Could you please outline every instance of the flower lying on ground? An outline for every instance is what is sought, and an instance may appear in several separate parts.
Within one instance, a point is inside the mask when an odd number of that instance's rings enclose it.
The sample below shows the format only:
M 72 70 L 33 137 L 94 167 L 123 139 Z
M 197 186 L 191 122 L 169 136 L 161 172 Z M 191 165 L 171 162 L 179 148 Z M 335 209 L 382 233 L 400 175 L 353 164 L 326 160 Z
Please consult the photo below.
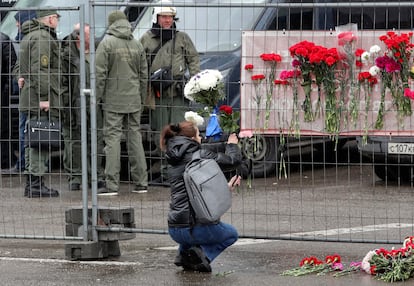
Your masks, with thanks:
M 368 274 L 375 275 L 377 278 L 386 282 L 394 282 L 407 280 L 414 275 L 414 250 L 413 237 L 409 237 L 404 243 L 402 248 L 389 250 L 382 248 L 368 252 L 363 261 L 361 266 Z
M 341 257 L 337 254 L 325 257 L 325 262 L 322 261 L 313 256 L 302 259 L 298 267 L 285 271 L 280 275 L 291 276 L 299 276 L 314 273 L 321 275 L 331 272 L 335 272 L 332 276 L 337 277 L 351 274 L 360 270 L 374 276 L 380 280 L 387 282 L 405 281 L 414 276 L 414 236 L 410 236 L 404 240 L 403 246 L 401 248 L 389 250 L 382 248 L 369 251 L 364 257 L 361 262 L 351 262 L 348 268 L 344 268 L 341 262 Z
M 330 255 L 326 256 L 325 261 L 320 261 L 317 257 L 313 256 L 303 258 L 299 264 L 299 267 L 284 271 L 281 275 L 286 276 L 300 276 L 313 273 L 321 274 L 325 274 L 329 272 L 343 269 L 341 261 L 341 257 L 337 254 L 333 254 L 335 255 Z
M 351 273 L 356 272 L 361 270 L 361 262 L 351 262 L 348 268 L 345 268 L 340 271 L 335 273 L 333 276 L 334 277 L 338 277 L 351 274 Z

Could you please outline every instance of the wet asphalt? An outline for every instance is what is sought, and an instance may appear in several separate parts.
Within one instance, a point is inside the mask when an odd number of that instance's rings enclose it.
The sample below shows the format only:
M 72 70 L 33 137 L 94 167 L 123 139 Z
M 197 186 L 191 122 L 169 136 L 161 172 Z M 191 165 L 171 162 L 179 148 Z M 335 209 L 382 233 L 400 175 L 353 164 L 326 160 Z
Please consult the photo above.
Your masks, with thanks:
M 286 181 L 271 178 L 253 181 L 254 190 L 243 190 L 233 196 L 233 212 L 222 219 L 235 225 L 242 236 L 237 243 L 226 250 L 212 263 L 212 273 L 198 273 L 185 271 L 173 264 L 177 246 L 167 234 L 151 233 L 137 233 L 134 239 L 119 241 L 121 256 L 87 261 L 70 261 L 65 258 L 65 244 L 73 241 L 57 240 L 0 238 L 0 285 L 18 286 L 23 285 L 196 285 L 216 286 L 273 285 L 386 285 L 374 277 L 362 272 L 357 272 L 337 278 L 331 274 L 321 275 L 313 274 L 299 277 L 281 276 L 282 271 L 297 267 L 302 258 L 313 255 L 323 260 L 327 255 L 339 254 L 346 266 L 353 262 L 361 261 L 368 251 L 382 247 L 400 247 L 400 244 L 327 242 L 288 240 L 290 234 L 301 231 L 349 228 L 349 221 L 344 220 L 354 214 L 358 219 L 356 225 L 373 225 L 368 212 L 359 214 L 360 209 L 371 211 L 383 206 L 382 202 L 387 202 L 388 211 L 384 221 L 388 223 L 394 218 L 401 223 L 412 216 L 412 190 L 410 186 L 387 186 L 375 179 L 369 166 L 338 166 L 330 168 L 292 173 Z M 68 192 L 65 177 L 58 173 L 50 175 L 51 186 L 61 189 L 61 198 L 28 200 L 22 196 L 24 177 L 2 177 L 0 183 L 0 234 L 62 236 L 64 232 L 64 214 L 66 209 L 80 206 L 81 192 Z M 129 194 L 130 184 L 125 184 L 119 198 L 105 198 L 99 200 L 100 205 L 116 207 L 124 205 L 134 207 L 137 227 L 143 229 L 166 229 L 166 216 L 169 200 L 169 190 L 164 188 L 151 188 L 148 194 L 135 195 Z M 362 234 L 331 234 L 331 238 L 382 240 L 389 238 L 400 239 L 411 232 L 412 228 L 391 228 L 384 231 L 369 231 Z M 262 204 L 269 213 L 262 222 L 261 216 L 253 217 L 248 214 L 260 211 Z M 252 239 L 246 237 L 282 236 L 287 233 L 286 240 Z M 320 200 L 326 211 L 320 213 L 331 220 L 333 226 L 327 225 L 324 216 L 319 216 Z M 401 284 L 414 285 L 413 279 Z M 312 208 L 307 211 L 306 206 L 310 201 Z M 301 216 L 295 216 L 294 210 Z M 398 194 L 401 200 L 395 199 Z M 336 216 L 330 215 L 333 210 Z M 343 215 L 339 210 L 346 211 Z M 376 224 L 384 223 L 377 220 Z
M 117 258 L 110 258 L 92 261 L 70 261 L 65 259 L 64 248 L 65 241 L 16 240 L 4 239 L 0 241 L 0 269 L 1 285 L 152 285 L 209 285 L 213 286 L 226 285 L 363 285 L 382 285 L 386 283 L 376 280 L 373 276 L 360 272 L 340 277 L 334 277 L 330 274 L 319 276 L 314 274 L 298 277 L 280 276 L 283 271 L 297 266 L 301 259 L 306 256 L 314 255 L 322 259 L 327 255 L 336 253 L 340 254 L 344 264 L 348 265 L 352 261 L 360 261 L 367 251 L 380 247 L 375 244 L 363 244 L 320 242 L 305 242 L 278 240 L 262 240 L 240 239 L 238 243 L 232 246 L 220 255 L 212 264 L 213 273 L 199 273 L 185 271 L 173 264 L 173 260 L 176 253 L 176 245 L 167 235 L 157 234 L 137 234 L 135 239 L 120 242 L 121 256 Z M 413 281 L 408 281 L 406 285 L 412 285 Z

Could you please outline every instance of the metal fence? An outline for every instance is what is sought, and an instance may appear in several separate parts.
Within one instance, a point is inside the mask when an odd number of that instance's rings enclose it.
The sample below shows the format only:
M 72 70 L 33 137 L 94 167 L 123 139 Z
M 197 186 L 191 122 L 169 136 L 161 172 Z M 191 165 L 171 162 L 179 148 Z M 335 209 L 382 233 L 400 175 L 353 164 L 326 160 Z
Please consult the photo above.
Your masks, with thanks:
M 395 127 L 396 131 L 407 131 L 401 137 L 388 133 L 378 136 L 383 145 L 369 149 L 362 143 L 363 132 L 334 136 L 337 142 L 328 134 L 323 132 L 296 136 L 280 126 L 266 130 L 262 121 L 259 129 L 246 124 L 246 115 L 254 121 L 257 111 L 253 103 L 246 107 L 243 97 L 254 96 L 254 89 L 249 93 L 239 93 L 248 85 L 249 76 L 243 66 L 260 53 L 248 55 L 241 53 L 247 49 L 242 42 L 243 31 L 269 31 L 269 36 L 277 32 L 299 35 L 297 41 L 287 38 L 292 45 L 298 41 L 315 41 L 317 33 L 335 34 L 335 27 L 351 23 L 356 23 L 359 38 L 355 48 L 362 47 L 364 33 L 374 30 L 393 31 L 398 34 L 409 32 L 413 25 L 413 4 L 409 1 L 386 3 L 366 1 L 298 3 L 289 1 L 266 3 L 259 1 L 218 1 L 218 3 L 185 1 L 173 1 L 178 11 L 177 28 L 188 33 L 200 53 L 201 69 L 220 69 L 225 78 L 226 102 L 242 112 L 241 129 L 256 133 L 253 140 L 241 139 L 241 147 L 246 158 L 250 158 L 253 163 L 252 174 L 245 174 L 242 185 L 233 195 L 233 207 L 222 219 L 235 225 L 242 237 L 302 240 L 397 243 L 412 234 L 414 228 L 412 180 L 412 151 L 392 153 L 388 149 L 388 141 L 411 149 L 412 116 L 408 116 L 404 127 Z M 82 191 L 70 191 L 60 152 L 54 152 L 49 161 L 48 185 L 60 191 L 60 197 L 33 199 L 22 197 L 26 179 L 23 173 L 13 175 L 3 171 L 0 180 L 0 238 L 86 240 L 88 230 L 79 223 L 68 225 L 67 210 L 77 208 L 82 208 L 84 226 L 88 208 L 93 210 L 90 216 L 93 231 L 166 234 L 170 195 L 168 188 L 150 187 L 147 194 L 135 194 L 131 192 L 134 187 L 130 180 L 127 153 L 122 153 L 121 187 L 119 197 L 97 197 L 96 171 L 92 171 L 92 180 L 87 181 L 86 169 L 83 173 Z M 77 22 L 90 24 L 92 33 L 91 48 L 101 39 L 106 29 L 106 16 L 116 7 L 134 14 L 133 33 L 137 39 L 151 27 L 151 9 L 157 4 L 145 2 L 129 2 L 89 1 L 88 5 L 59 6 L 62 27 L 60 39 L 72 31 L 67 29 Z M 142 123 L 150 180 L 157 169 L 159 158 L 152 141 L 158 131 L 150 130 L 149 118 L 144 115 Z M 134 223 L 107 225 L 98 223 L 99 209 L 134 209 Z M 2 168 L 12 167 L 19 149 L 18 138 L 10 132 L 1 142 L 8 144 L 6 152 L 10 155 L 10 165 Z M 282 55 L 285 64 L 291 60 L 288 50 L 278 50 L 274 42 L 266 42 L 266 32 L 264 32 L 264 48 L 257 51 Z M 2 32 L 14 33 L 6 28 L 13 24 L 12 14 L 21 8 L 11 9 L 1 26 Z M 88 157 L 103 156 L 90 146 L 81 140 Z M 9 102 L 8 106 L 2 108 L 2 113 L 16 114 L 16 102 Z M 85 105 L 86 110 L 95 106 L 93 79 L 91 92 L 84 95 L 91 98 L 91 106 Z M 9 131 L 17 128 L 15 117 L 8 124 Z M 383 148 L 383 157 L 378 156 L 375 148 Z M 90 53 L 91 62 L 94 63 L 95 52 L 93 48 Z M 298 111 L 303 118 L 302 98 Z M 272 105 L 271 114 L 281 112 Z M 372 117 L 378 113 L 378 109 L 371 109 Z M 260 106 L 262 116 L 266 113 L 266 109 Z M 279 123 L 271 116 L 273 126 Z M 85 19 L 80 15 L 85 7 Z M 275 88 L 273 100 L 278 96 Z M 359 71 L 367 71 L 366 65 Z M 279 70 L 275 79 L 280 79 Z M 64 22 L 67 16 L 71 21 Z M 95 130 L 92 124 L 92 137 Z

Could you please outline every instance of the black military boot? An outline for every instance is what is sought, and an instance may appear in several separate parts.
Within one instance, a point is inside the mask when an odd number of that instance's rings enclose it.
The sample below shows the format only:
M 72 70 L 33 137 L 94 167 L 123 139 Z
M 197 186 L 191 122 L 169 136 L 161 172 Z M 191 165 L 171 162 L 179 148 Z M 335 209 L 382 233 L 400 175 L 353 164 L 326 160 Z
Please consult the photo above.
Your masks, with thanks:
M 53 188 L 49 188 L 44 184 L 44 180 L 43 177 L 40 177 L 41 183 L 41 196 L 44 197 L 58 197 L 59 195 L 59 194 L 58 190 L 52 189 Z
M 31 186 L 34 190 L 40 188 L 40 182 L 37 177 L 30 175 L 26 175 L 26 183 L 24 192 L 24 196 L 26 197 L 30 197 Z
M 58 197 L 60 193 L 56 190 L 52 189 L 50 189 L 44 185 L 44 182 L 42 177 L 36 176 L 32 176 L 31 174 L 31 184 L 29 190 L 28 197 L 32 198 L 45 197 Z

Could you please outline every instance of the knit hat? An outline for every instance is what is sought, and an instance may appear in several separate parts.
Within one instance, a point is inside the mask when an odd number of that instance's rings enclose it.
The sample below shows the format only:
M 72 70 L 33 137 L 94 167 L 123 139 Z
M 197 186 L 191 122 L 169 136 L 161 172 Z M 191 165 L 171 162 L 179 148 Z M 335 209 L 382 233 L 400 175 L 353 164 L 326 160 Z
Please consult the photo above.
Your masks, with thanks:
M 49 10 L 41 10 L 37 12 L 37 18 L 41 18 L 52 15 L 57 15 L 59 18 L 60 16 L 57 12 L 57 10 L 51 9 Z
M 32 10 L 26 10 L 22 11 L 18 11 L 15 15 L 14 17 L 16 21 L 20 23 L 21 26 L 24 22 L 25 22 L 29 20 L 36 19 L 37 17 L 36 12 Z
M 120 20 L 122 19 L 127 20 L 126 16 L 123 12 L 119 10 L 114 10 L 116 11 L 111 12 L 108 17 L 108 25 L 111 26 L 115 21 Z

